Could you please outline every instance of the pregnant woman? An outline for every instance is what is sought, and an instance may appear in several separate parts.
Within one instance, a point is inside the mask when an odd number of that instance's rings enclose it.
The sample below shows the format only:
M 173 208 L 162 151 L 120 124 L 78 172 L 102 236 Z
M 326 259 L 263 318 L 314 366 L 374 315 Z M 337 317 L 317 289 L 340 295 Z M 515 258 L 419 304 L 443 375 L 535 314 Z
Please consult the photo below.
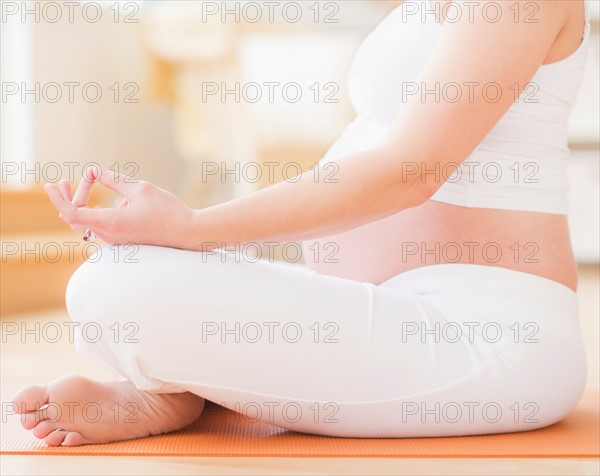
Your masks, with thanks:
M 83 355 L 123 376 L 123 380 L 104 384 L 74 375 L 22 390 L 14 399 L 21 407 L 23 426 L 49 445 L 78 445 L 122 440 L 178 430 L 200 417 L 206 398 L 258 420 L 295 431 L 343 437 L 407 437 L 487 434 L 537 429 L 559 421 L 573 409 L 582 394 L 586 378 L 585 359 L 578 321 L 577 279 L 566 219 L 567 122 L 581 83 L 589 34 L 588 8 L 584 1 L 462 2 L 408 1 L 393 11 L 362 44 L 350 72 L 350 92 L 357 116 L 316 168 L 298 178 L 211 208 L 190 210 L 173 195 L 146 182 L 130 183 L 109 171 L 93 169 L 73 195 L 67 182 L 45 187 L 62 218 L 82 234 L 94 233 L 108 244 L 74 274 L 67 289 L 67 308 L 79 331 L 77 345 Z M 307 267 L 223 252 L 237 244 L 303 241 Z M 86 203 L 94 182 L 125 196 L 116 208 L 90 209 Z M 132 261 L 112 245 L 135 243 Z M 94 406 L 93 418 L 82 410 Z

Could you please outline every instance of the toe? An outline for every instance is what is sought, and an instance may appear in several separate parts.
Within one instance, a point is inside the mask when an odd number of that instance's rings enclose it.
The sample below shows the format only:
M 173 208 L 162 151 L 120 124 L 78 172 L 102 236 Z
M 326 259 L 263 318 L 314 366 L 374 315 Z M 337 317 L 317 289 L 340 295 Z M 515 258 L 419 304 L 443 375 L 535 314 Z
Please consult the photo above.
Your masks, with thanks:
M 28 430 L 32 429 L 41 422 L 46 419 L 41 412 L 34 412 L 30 413 L 24 414 L 21 417 L 21 423 L 22 427 Z
M 67 446 L 79 446 L 87 443 L 87 440 L 80 433 L 76 432 L 68 432 L 64 439 L 64 445 Z
M 34 386 L 29 386 L 17 393 L 13 400 L 18 406 L 17 413 L 26 413 L 38 411 L 40 408 L 48 403 L 48 395 L 47 386 L 42 386 L 32 385 Z
M 21 423 L 24 428 L 30 430 L 43 421 L 48 420 L 53 423 L 57 421 L 60 417 L 62 412 L 59 406 L 51 403 L 47 406 L 37 411 L 21 414 Z
M 68 433 L 66 430 L 57 429 L 50 433 L 45 439 L 45 443 L 49 446 L 60 446 L 63 442 Z
M 34 428 L 32 432 L 35 437 L 39 439 L 43 439 L 47 437 L 52 432 L 57 429 L 56 425 L 46 420 L 40 423 Z

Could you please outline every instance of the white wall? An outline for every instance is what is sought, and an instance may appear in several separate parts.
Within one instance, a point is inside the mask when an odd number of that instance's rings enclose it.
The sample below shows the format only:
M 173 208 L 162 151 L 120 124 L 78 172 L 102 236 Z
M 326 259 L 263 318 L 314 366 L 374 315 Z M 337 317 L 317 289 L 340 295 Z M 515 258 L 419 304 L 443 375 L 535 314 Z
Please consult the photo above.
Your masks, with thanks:
M 23 103 L 15 97 L 18 93 L 19 83 L 31 81 L 32 77 L 32 23 L 16 21 L 5 21 L 3 17 L 0 32 L 0 52 L 1 56 L 0 81 L 2 85 L 2 96 L 0 100 L 0 162 L 2 169 L 2 185 L 22 186 L 16 175 L 4 173 L 9 163 L 20 162 L 31 165 L 33 158 L 32 154 L 33 134 L 33 108 L 32 104 Z
M 66 82 L 81 83 L 81 87 L 74 86 L 75 95 L 72 103 L 67 99 L 68 87 L 62 86 L 63 98 L 55 104 L 43 99 L 33 107 L 34 136 L 33 159 L 42 163 L 74 161 L 83 164 L 95 161 L 107 167 L 117 162 L 122 164 L 133 162 L 139 166 L 137 177 L 150 180 L 166 188 L 175 189 L 183 173 L 183 166 L 178 157 L 173 139 L 170 114 L 166 105 L 151 102 L 145 97 L 148 72 L 140 32 L 140 23 L 132 23 L 114 22 L 113 11 L 105 9 L 99 22 L 92 24 L 77 16 L 72 24 L 65 15 L 58 23 L 41 22 L 33 24 L 33 76 L 42 86 L 52 81 L 62 85 Z M 92 82 L 99 83 L 102 93 L 101 99 L 95 103 L 85 100 L 82 93 L 82 86 Z M 124 96 L 135 89 L 123 89 L 126 82 L 140 86 L 134 97 L 140 103 L 124 103 Z M 114 92 L 109 88 L 117 82 L 121 85 L 119 101 L 114 103 Z M 141 18 L 141 12 L 134 17 Z M 133 172 L 132 168 L 124 172 Z

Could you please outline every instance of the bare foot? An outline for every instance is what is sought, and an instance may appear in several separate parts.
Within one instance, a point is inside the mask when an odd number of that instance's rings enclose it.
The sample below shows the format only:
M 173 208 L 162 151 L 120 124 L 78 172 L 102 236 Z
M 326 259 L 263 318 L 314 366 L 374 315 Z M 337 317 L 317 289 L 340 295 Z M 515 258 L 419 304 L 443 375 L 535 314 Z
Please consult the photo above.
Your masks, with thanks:
M 68 376 L 53 381 L 44 386 L 30 386 L 22 390 L 15 396 L 14 401 L 18 406 L 22 424 L 25 429 L 30 430 L 36 438 L 43 439 L 50 446 L 66 445 L 71 446 L 105 443 L 154 435 L 175 431 L 192 423 L 200 416 L 204 406 L 204 399 L 191 393 L 174 393 L 168 394 L 150 393 L 139 390 L 131 383 L 126 381 L 101 383 L 79 376 Z

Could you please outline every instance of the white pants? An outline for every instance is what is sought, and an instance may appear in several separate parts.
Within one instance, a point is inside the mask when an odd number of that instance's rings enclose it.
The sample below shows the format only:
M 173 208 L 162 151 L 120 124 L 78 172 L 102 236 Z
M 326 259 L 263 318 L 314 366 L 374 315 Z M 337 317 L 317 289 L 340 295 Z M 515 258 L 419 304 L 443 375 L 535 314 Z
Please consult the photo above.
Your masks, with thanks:
M 138 388 L 152 392 L 191 392 L 246 415 L 246 421 L 259 420 L 296 431 L 342 437 L 400 437 L 451 436 L 521 431 L 545 427 L 565 417 L 575 406 L 583 391 L 586 377 L 585 358 L 578 320 L 578 302 L 575 292 L 551 280 L 498 267 L 452 264 L 427 266 L 398 275 L 379 286 L 317 274 L 301 266 L 268 262 L 251 262 L 240 257 L 140 246 L 131 262 L 123 248 L 118 260 L 113 249 L 105 248 L 76 271 L 67 288 L 67 306 L 72 319 L 78 322 L 77 348 L 83 355 L 131 380 Z

